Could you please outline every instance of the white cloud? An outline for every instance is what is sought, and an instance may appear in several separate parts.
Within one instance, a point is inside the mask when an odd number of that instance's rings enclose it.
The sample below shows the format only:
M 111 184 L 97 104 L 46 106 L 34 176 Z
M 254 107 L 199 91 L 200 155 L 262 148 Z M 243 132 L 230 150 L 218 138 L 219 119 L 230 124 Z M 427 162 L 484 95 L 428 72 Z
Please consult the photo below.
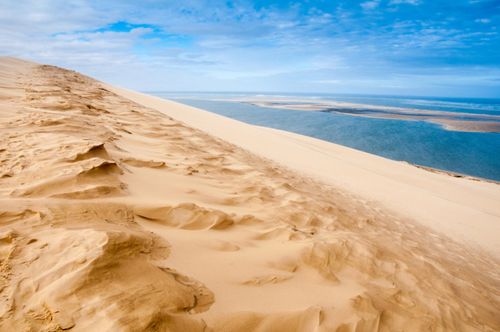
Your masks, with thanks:
M 388 3 L 391 5 L 406 4 L 414 5 L 418 5 L 422 2 L 419 0 L 392 0 Z
M 220 90 L 237 89 L 258 90 L 295 89 L 299 91 L 311 90 L 310 83 L 316 82 L 314 89 L 344 88 L 353 91 L 369 87 L 353 77 L 377 77 L 407 69 L 407 61 L 417 61 L 409 67 L 424 70 L 426 57 L 432 55 L 438 60 L 444 54 L 449 58 L 454 50 L 468 49 L 473 41 L 497 38 L 484 32 L 480 35 L 465 34 L 460 28 L 444 30 L 440 22 L 433 22 L 431 16 L 423 23 L 406 16 L 394 21 L 393 28 L 379 29 L 377 19 L 385 14 L 379 7 L 388 4 L 423 4 L 423 0 L 366 0 L 358 7 L 358 3 L 341 6 L 330 12 L 312 8 L 304 14 L 305 1 L 284 10 L 271 6 L 257 8 L 249 1 L 244 0 L 228 7 L 224 0 L 212 0 L 215 5 L 207 6 L 207 0 L 187 0 L 178 5 L 171 1 L 148 0 L 145 6 L 132 1 L 64 0 L 0 0 L 0 55 L 10 55 L 75 69 L 100 79 L 132 88 L 158 90 Z M 126 22 L 124 31 L 108 31 L 116 22 Z M 476 23 L 490 23 L 480 13 Z M 369 14 L 376 13 L 377 17 L 358 14 L 361 8 Z M 368 28 L 365 19 L 371 21 Z M 344 85 L 350 81 L 350 87 Z
M 339 84 L 343 82 L 340 80 L 328 79 L 326 80 L 320 80 L 312 81 L 312 83 L 325 84 Z
M 365 10 L 372 10 L 376 8 L 380 5 L 380 0 L 373 0 L 371 1 L 367 1 L 360 4 L 361 7 Z
M 486 18 L 482 18 L 480 19 L 476 19 L 475 21 L 476 23 L 480 23 L 487 24 L 491 22 L 491 20 Z

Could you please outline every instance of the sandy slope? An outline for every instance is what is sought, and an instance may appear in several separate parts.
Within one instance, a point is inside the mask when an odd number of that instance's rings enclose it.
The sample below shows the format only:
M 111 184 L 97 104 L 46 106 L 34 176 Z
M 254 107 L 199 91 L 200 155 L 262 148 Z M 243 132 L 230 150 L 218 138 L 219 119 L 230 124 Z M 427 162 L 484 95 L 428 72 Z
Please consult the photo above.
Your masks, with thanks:
M 266 158 L 274 160 L 306 175 L 358 195 L 366 199 L 379 203 L 403 216 L 412 218 L 436 231 L 489 251 L 495 255 L 500 257 L 500 188 L 498 184 L 483 181 L 479 182 L 466 178 L 458 178 L 443 174 L 429 172 L 405 163 L 394 161 L 328 142 L 283 131 L 248 125 L 232 119 L 167 100 L 115 87 L 107 87 L 111 90 L 139 103 L 158 110 L 191 126 L 228 141 Z
M 498 249 L 492 238 L 498 232 L 497 187 L 492 184 L 448 177 L 296 135 L 209 118 L 206 112 L 126 92 L 128 97 L 170 113 L 171 117 L 113 93 L 110 87 L 76 73 L 49 66 L 42 66 L 4 57 L 0 61 L 0 331 L 142 331 L 445 331 L 495 331 L 500 329 L 498 312 L 500 292 Z M 483 238 L 486 252 L 463 242 L 462 237 L 475 244 Z M 439 219 L 440 224 L 431 229 L 424 225 Z M 292 171 L 264 157 L 269 157 L 299 172 Z M 468 234 L 453 234 L 455 228 Z M 396 209 L 402 201 L 408 207 Z M 427 213 L 413 207 L 427 208 Z M 295 154 L 284 150 L 294 148 Z

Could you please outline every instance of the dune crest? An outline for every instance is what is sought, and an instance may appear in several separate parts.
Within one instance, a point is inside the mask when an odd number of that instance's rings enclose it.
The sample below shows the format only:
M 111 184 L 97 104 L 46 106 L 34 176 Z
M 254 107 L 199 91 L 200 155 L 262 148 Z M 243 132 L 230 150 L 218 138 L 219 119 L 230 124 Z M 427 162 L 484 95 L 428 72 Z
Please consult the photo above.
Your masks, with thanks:
M 0 331 L 277 331 L 499 331 L 500 265 L 496 256 L 456 241 L 344 190 L 318 182 L 151 109 L 111 92 L 106 85 L 73 71 L 9 58 L 0 58 L 0 258 Z

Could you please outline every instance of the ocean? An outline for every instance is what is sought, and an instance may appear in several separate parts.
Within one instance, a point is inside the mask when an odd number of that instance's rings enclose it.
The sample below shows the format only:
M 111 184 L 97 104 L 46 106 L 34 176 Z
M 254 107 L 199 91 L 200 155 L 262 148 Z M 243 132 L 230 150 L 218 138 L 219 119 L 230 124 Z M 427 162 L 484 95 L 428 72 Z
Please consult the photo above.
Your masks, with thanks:
M 500 100 L 494 99 L 415 97 L 354 95 L 308 94 L 273 94 L 253 93 L 147 92 L 151 94 L 173 100 L 251 124 L 285 130 L 339 144 L 395 160 L 493 180 L 500 181 L 500 133 L 467 132 L 446 130 L 437 124 L 421 121 L 373 118 L 334 113 L 288 110 L 262 107 L 230 100 L 237 98 L 258 97 L 280 97 L 335 101 L 371 105 L 409 108 L 415 110 L 431 110 L 500 116 Z

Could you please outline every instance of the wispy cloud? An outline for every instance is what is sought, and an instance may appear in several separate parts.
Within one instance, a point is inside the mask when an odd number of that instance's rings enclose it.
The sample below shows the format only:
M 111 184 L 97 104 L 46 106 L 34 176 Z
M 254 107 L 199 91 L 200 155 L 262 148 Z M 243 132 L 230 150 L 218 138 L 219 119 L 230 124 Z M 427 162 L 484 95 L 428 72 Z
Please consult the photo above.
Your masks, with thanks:
M 340 80 L 330 79 L 326 79 L 324 80 L 320 80 L 312 81 L 311 83 L 328 84 L 340 84 L 343 82 Z
M 480 19 L 476 19 L 475 21 L 476 23 L 480 23 L 487 24 L 491 22 L 491 20 L 486 18 L 482 18 Z
M 389 3 L 389 4 L 393 5 L 406 4 L 413 5 L 417 5 L 421 4 L 421 1 L 419 0 L 390 0 Z
M 372 10 L 376 8 L 380 5 L 380 0 L 370 0 L 372 1 L 367 1 L 360 4 L 361 7 L 365 10 Z
M 500 6 L 493 1 L 471 2 L 467 0 L 452 2 L 409 0 L 372 0 L 361 2 L 344 1 L 276 2 L 254 3 L 244 0 L 234 2 L 191 0 L 180 3 L 150 0 L 142 4 L 127 1 L 43 0 L 20 0 L 0 3 L 0 54 L 19 56 L 74 68 L 108 81 L 143 89 L 202 89 L 296 90 L 344 88 L 352 92 L 373 91 L 370 84 L 399 92 L 410 88 L 416 91 L 419 81 L 425 92 L 429 85 L 425 75 L 444 73 L 471 81 L 471 93 L 499 95 L 488 82 L 472 77 L 495 73 L 500 65 L 500 37 L 497 30 Z M 447 81 L 449 94 L 459 93 L 451 79 Z M 405 75 L 413 75 L 417 71 L 424 74 L 408 80 Z

